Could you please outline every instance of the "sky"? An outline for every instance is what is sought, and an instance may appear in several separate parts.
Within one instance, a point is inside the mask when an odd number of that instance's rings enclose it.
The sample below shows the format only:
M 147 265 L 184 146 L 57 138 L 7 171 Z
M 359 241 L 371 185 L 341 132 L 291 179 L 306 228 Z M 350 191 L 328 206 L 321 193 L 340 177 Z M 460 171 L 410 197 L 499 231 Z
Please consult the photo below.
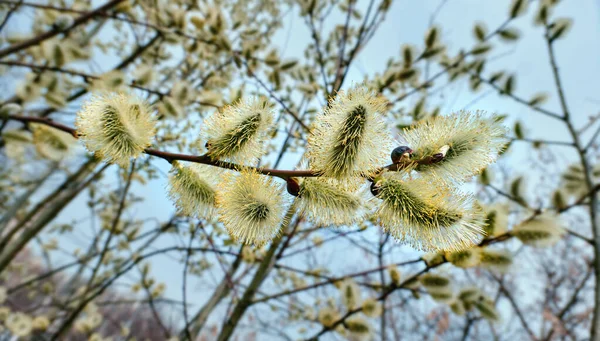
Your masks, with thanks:
M 476 21 L 484 22 L 491 31 L 503 22 L 507 15 L 509 1 L 473 0 L 400 0 L 394 2 L 385 21 L 368 45 L 363 49 L 349 73 L 346 86 L 362 81 L 364 75 L 383 71 L 388 57 L 399 55 L 401 43 L 409 43 L 420 46 L 431 19 L 432 13 L 436 13 L 433 22 L 442 26 L 442 41 L 447 43 L 450 51 L 473 44 L 472 28 Z M 600 0 L 563 0 L 555 10 L 561 17 L 574 18 L 574 24 L 566 39 L 556 42 L 556 51 L 569 105 L 577 127 L 584 127 L 590 115 L 598 113 L 600 81 Z M 526 98 L 540 91 L 547 91 L 551 96 L 550 100 L 544 107 L 558 111 L 559 108 L 544 42 L 542 28 L 531 26 L 531 14 L 538 4 L 531 4 L 527 15 L 516 20 L 514 27 L 521 29 L 522 39 L 513 44 L 498 44 L 492 55 L 498 57 L 487 66 L 487 70 L 507 69 L 518 75 L 516 93 Z M 509 114 L 509 121 L 520 120 L 526 125 L 529 138 L 543 137 L 555 140 L 570 141 L 562 123 L 531 111 L 519 104 L 498 96 L 493 92 L 486 95 L 488 88 L 484 87 L 478 94 L 470 93 L 467 82 L 459 82 L 434 95 L 434 102 L 442 103 L 442 113 L 446 114 L 465 109 Z M 128 214 L 140 219 L 152 217 L 164 221 L 174 212 L 174 208 L 166 196 L 166 177 L 142 186 L 135 184 L 132 190 L 148 199 L 142 205 L 138 205 Z M 293 11 L 284 18 L 285 25 L 274 41 L 284 49 L 283 59 L 292 57 L 301 58 L 304 46 L 308 43 L 309 35 L 303 21 Z M 174 266 L 174 260 L 168 257 L 159 257 L 152 260 L 153 268 L 163 275 L 167 286 L 166 296 L 175 299 L 181 299 L 181 269 Z M 84 200 L 76 200 L 56 218 L 56 223 L 68 222 L 88 215 Z M 334 260 L 342 258 L 348 262 L 340 264 L 340 272 L 347 272 L 351 259 L 356 258 L 344 252 L 346 245 L 327 245 L 323 256 Z M 208 297 L 204 287 L 190 281 L 189 300 L 200 306 Z M 566 149 L 557 153 L 562 165 L 567 165 L 576 158 Z M 519 146 L 509 160 L 516 165 L 528 156 Z M 67 248 L 84 245 L 81 240 L 75 241 L 65 240 L 63 246 Z M 168 163 L 158 160 L 153 163 L 164 172 L 168 172 Z M 296 159 L 287 159 L 280 168 L 294 168 Z M 540 174 L 530 173 L 531 183 L 535 183 Z M 522 172 L 527 172 L 526 167 L 516 168 Z M 114 177 L 114 170 L 108 172 Z M 173 245 L 165 240 L 165 245 Z

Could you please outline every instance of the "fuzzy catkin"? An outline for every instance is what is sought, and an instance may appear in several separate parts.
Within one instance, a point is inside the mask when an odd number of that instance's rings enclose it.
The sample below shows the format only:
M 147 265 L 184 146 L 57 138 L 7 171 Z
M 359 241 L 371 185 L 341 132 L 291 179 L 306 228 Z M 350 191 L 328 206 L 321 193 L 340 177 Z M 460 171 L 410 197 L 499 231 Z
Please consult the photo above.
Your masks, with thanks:
M 379 191 L 377 196 L 381 201 L 375 215 L 386 232 L 390 233 L 394 238 L 407 243 L 416 248 L 428 251 L 456 251 L 465 249 L 474 245 L 481 239 L 482 229 L 482 220 L 479 213 L 473 206 L 472 201 L 469 197 L 453 193 L 451 189 L 442 184 L 432 185 L 431 181 L 424 179 L 411 179 L 401 172 L 389 172 L 384 174 L 377 184 Z
M 210 219 L 214 216 L 216 209 L 216 187 L 218 176 L 215 167 L 199 164 L 183 165 L 175 160 L 172 164 L 169 179 L 169 196 L 174 202 L 180 213 L 184 215 L 206 219 Z
M 487 166 L 495 161 L 507 141 L 504 137 L 506 130 L 497 116 L 484 117 L 482 113 L 459 112 L 446 116 L 437 116 L 420 121 L 413 126 L 404 130 L 402 134 L 407 144 L 414 150 L 413 159 L 423 159 L 438 154 L 445 155 L 441 161 L 430 164 L 420 164 L 415 169 L 422 173 L 432 175 L 445 182 L 462 181 L 480 172 Z
M 246 165 L 253 165 L 265 151 L 265 141 L 274 119 L 274 115 L 269 102 L 262 98 L 241 100 L 233 105 L 228 106 L 221 111 L 213 114 L 204 120 L 201 141 L 205 142 L 208 150 L 207 155 L 215 160 L 229 161 Z
M 526 221 L 514 227 L 511 234 L 520 240 L 523 244 L 539 247 L 546 247 L 551 246 L 557 243 L 563 235 L 565 231 L 560 222 L 560 218 L 556 215 L 549 213 L 545 213 L 541 215 Z
M 75 139 L 69 134 L 51 127 L 39 124 L 32 124 L 33 138 L 33 142 L 39 155 L 54 161 L 59 161 L 69 155 L 72 149 Z
M 316 224 L 324 226 L 331 225 L 340 225 L 351 224 L 359 221 L 365 217 L 369 210 L 369 206 L 367 202 L 365 189 L 359 185 L 357 189 L 330 178 L 306 178 L 301 180 L 298 198 L 298 210 Z
M 233 240 L 246 244 L 263 245 L 272 239 L 279 233 L 285 212 L 287 202 L 283 192 L 283 188 L 272 178 L 261 175 L 253 171 L 244 170 L 238 174 L 225 173 L 223 181 L 218 185 L 216 200 L 220 220 L 224 225 Z
M 340 179 L 356 176 L 368 176 L 373 175 L 376 168 L 386 164 L 389 151 L 393 145 L 393 140 L 391 136 L 383 114 L 385 110 L 385 102 L 383 98 L 374 96 L 366 87 L 355 87 L 346 92 L 340 92 L 329 104 L 322 114 L 317 116 L 309 138 L 307 150 L 309 162 L 312 169 L 322 172 L 324 176 Z
M 129 163 L 130 159 L 139 157 L 142 153 L 151 143 L 156 133 L 155 119 L 146 103 L 137 97 L 123 93 L 115 93 L 94 96 L 91 100 L 87 101 L 77 115 L 75 123 L 79 135 L 88 150 L 110 163 L 116 163 L 125 168 Z

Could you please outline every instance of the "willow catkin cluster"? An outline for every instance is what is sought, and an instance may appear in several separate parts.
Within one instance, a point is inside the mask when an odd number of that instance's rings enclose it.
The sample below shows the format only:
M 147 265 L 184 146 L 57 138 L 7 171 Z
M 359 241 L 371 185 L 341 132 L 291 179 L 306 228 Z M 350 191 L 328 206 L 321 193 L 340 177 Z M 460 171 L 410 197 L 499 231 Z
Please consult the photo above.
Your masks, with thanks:
M 317 225 L 346 225 L 369 219 L 379 225 L 396 239 L 423 250 L 454 252 L 448 255 L 456 265 L 470 267 L 476 258 L 475 251 L 455 252 L 469 249 L 486 233 L 482 229 L 486 221 L 469 196 L 457 192 L 454 186 L 493 162 L 504 145 L 504 129 L 497 118 L 463 112 L 446 116 L 438 116 L 421 121 L 402 133 L 409 146 L 396 147 L 385 115 L 386 101 L 361 85 L 340 92 L 314 120 L 308 139 L 306 157 L 309 169 L 319 176 L 301 179 L 282 177 L 297 188 L 289 194 L 296 196 L 295 202 L 300 213 Z M 216 214 L 233 240 L 247 244 L 264 245 L 279 233 L 289 198 L 278 180 L 246 167 L 255 165 L 265 153 L 268 140 L 274 128 L 274 115 L 272 104 L 262 97 L 240 100 L 208 116 L 202 124 L 199 144 L 206 147 L 206 158 L 212 165 L 184 165 L 174 161 L 169 180 L 169 195 L 181 214 L 201 218 L 211 218 Z M 108 161 L 124 166 L 133 158 L 138 157 L 150 144 L 156 132 L 154 119 L 149 107 L 136 97 L 122 93 L 93 96 L 79 112 L 76 122 L 78 132 L 88 149 Z M 224 165 L 221 161 L 235 162 L 240 167 L 235 171 L 227 171 L 219 184 L 211 168 Z M 186 87 L 181 87 L 172 93 L 181 102 L 187 101 L 191 95 Z M 383 170 L 389 162 L 390 151 L 393 163 L 404 163 L 400 171 Z
M 585 195 L 590 191 L 587 185 L 585 171 L 580 164 L 572 164 L 567 167 L 561 176 L 561 180 L 562 188 L 566 194 L 577 199 Z M 591 173 L 592 179 L 596 182 L 600 177 L 600 164 L 594 165 Z
M 417 284 L 420 284 L 435 301 L 441 302 L 447 304 L 452 312 L 457 315 L 464 315 L 470 311 L 477 311 L 481 317 L 494 322 L 500 321 L 500 315 L 495 306 L 495 301 L 488 297 L 479 289 L 475 287 L 467 287 L 462 289 L 458 292 L 454 292 L 451 285 L 452 283 L 448 277 L 438 274 L 428 273 L 419 277 Z
M 10 332 L 12 334 L 17 337 L 26 337 L 30 335 L 33 329 L 32 323 L 33 321 L 30 316 L 20 312 L 15 312 L 10 314 L 4 322 L 6 327 Z
M 80 137 L 87 149 L 106 161 L 125 167 L 129 164 L 130 159 L 138 157 L 151 143 L 156 133 L 155 120 L 148 105 L 137 97 L 123 93 L 97 95 L 85 103 L 77 115 L 75 123 Z
M 468 287 L 461 290 L 449 304 L 450 307 L 453 312 L 458 315 L 464 315 L 468 311 L 477 310 L 482 317 L 493 322 L 498 322 L 500 319 L 500 315 L 495 306 L 494 300 L 493 300 L 482 293 L 478 288 L 472 287 Z

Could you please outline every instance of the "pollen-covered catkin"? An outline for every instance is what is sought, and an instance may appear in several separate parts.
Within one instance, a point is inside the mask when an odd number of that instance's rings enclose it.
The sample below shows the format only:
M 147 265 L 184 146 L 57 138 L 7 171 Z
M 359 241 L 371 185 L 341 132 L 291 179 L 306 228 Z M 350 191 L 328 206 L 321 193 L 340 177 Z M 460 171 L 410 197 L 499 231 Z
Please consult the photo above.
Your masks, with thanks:
M 184 165 L 174 160 L 170 173 L 169 180 L 169 196 L 173 201 L 181 214 L 194 217 L 206 219 L 211 219 L 215 213 L 216 186 L 218 179 L 217 168 L 199 164 Z
M 428 164 L 424 163 L 417 165 L 416 170 L 420 172 L 433 175 L 446 182 L 461 181 L 480 172 L 488 165 L 494 162 L 507 141 L 504 137 L 506 130 L 497 116 L 485 117 L 480 113 L 459 112 L 446 116 L 437 116 L 422 120 L 401 132 L 404 138 L 409 146 L 414 150 L 413 159 L 435 158 L 437 154 L 441 160 Z
M 125 168 L 129 163 L 130 159 L 138 157 L 151 143 L 156 133 L 155 120 L 148 105 L 137 97 L 123 93 L 97 95 L 85 103 L 77 116 L 75 123 L 79 135 L 88 150 L 110 163 L 116 163 Z
M 246 165 L 253 165 L 265 151 L 265 141 L 274 119 L 274 115 L 270 104 L 265 98 L 257 98 L 253 99 L 244 99 L 215 113 L 208 117 L 204 121 L 201 137 L 201 142 L 205 142 L 208 150 L 207 155 L 215 160 L 229 161 Z
M 260 246 L 268 242 L 279 233 L 285 212 L 286 202 L 282 186 L 276 183 L 274 179 L 250 170 L 243 170 L 238 174 L 226 173 L 223 180 L 218 186 L 216 201 L 220 220 L 224 225 L 232 239 L 247 244 L 252 244 Z
M 341 92 L 329 103 L 329 107 L 317 116 L 308 141 L 308 156 L 310 167 L 326 176 L 340 179 L 355 176 L 371 176 L 377 168 L 389 163 L 387 157 L 393 145 L 393 141 L 383 114 L 385 110 L 385 102 L 382 97 L 377 97 L 364 87 L 355 87 L 346 92 Z
M 481 237 L 482 231 L 482 220 L 479 213 L 474 207 L 470 198 L 459 194 L 453 193 L 451 189 L 442 184 L 434 184 L 425 179 L 411 179 L 402 172 L 387 172 L 376 182 L 379 189 L 378 197 L 381 201 L 376 212 L 376 216 L 383 228 L 395 238 L 408 243 L 415 248 L 430 251 L 440 250 L 447 251 L 456 251 L 468 248 L 477 243 Z
M 354 223 L 363 219 L 369 208 L 366 198 L 366 194 L 364 186 L 348 186 L 332 178 L 320 178 L 306 178 L 301 180 L 298 196 L 298 211 L 306 215 L 308 219 L 321 226 L 332 225 L 342 225 Z

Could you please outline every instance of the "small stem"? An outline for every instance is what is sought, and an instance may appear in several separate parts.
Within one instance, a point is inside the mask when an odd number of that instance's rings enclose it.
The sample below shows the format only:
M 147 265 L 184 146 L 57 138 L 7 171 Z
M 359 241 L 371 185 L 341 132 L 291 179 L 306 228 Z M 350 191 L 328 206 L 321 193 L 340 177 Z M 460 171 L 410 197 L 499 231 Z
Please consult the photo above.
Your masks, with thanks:
M 72 25 L 64 29 L 55 28 L 25 41 L 11 45 L 4 49 L 0 50 L 0 58 L 3 58 L 9 55 L 30 47 L 41 43 L 44 41 L 62 33 L 65 33 L 72 30 L 78 26 L 85 23 L 99 14 L 114 7 L 125 0 L 113 0 L 90 12 L 75 19 Z

